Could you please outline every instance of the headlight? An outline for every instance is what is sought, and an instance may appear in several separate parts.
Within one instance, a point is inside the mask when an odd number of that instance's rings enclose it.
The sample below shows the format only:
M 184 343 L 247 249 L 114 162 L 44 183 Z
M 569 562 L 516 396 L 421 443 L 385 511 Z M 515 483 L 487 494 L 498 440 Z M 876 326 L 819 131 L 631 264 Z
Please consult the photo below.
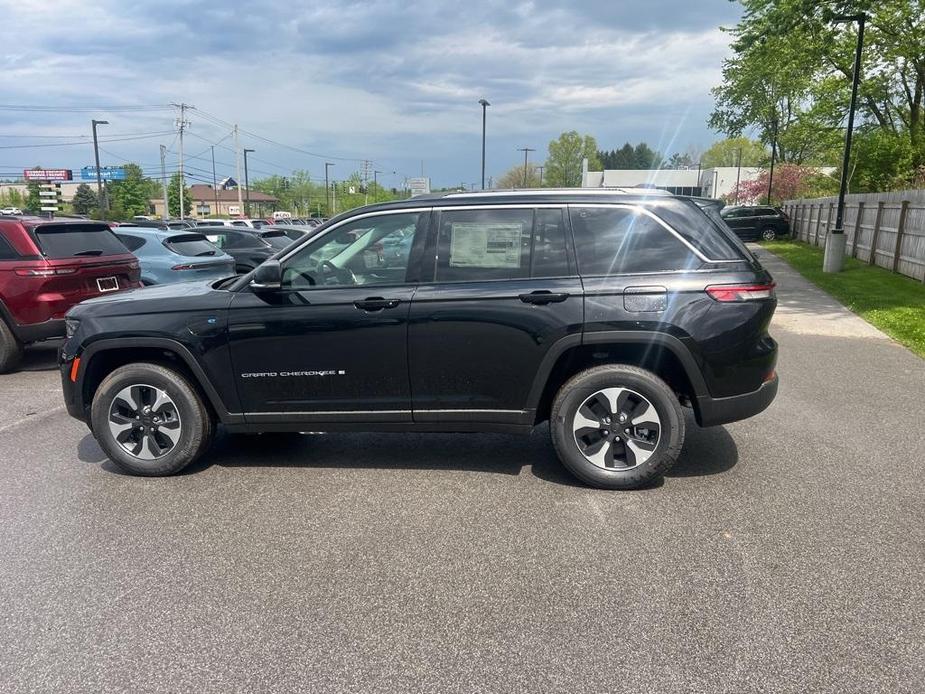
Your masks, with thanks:
M 79 320 L 72 318 L 65 318 L 65 325 L 66 337 L 69 338 L 73 336 L 76 332 L 80 324 Z

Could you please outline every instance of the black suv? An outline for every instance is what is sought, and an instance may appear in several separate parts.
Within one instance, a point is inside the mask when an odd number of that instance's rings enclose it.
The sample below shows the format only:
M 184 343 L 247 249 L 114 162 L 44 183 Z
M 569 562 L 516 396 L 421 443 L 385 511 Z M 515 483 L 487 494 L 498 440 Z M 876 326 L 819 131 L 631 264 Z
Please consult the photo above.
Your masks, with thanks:
M 732 206 L 723 208 L 720 214 L 727 224 L 740 239 L 748 241 L 759 240 L 773 240 L 780 236 L 789 235 L 790 231 L 789 217 L 781 210 L 768 206 Z
M 176 473 L 204 452 L 219 422 L 230 432 L 310 431 L 527 432 L 547 420 L 559 459 L 580 479 L 599 487 L 632 489 L 667 472 L 682 448 L 685 426 L 681 406 L 690 406 L 701 427 L 747 418 L 765 409 L 776 395 L 776 344 L 767 331 L 776 303 L 771 276 L 723 224 L 715 204 L 654 191 L 626 190 L 559 190 L 447 194 L 363 207 L 329 220 L 317 235 L 297 242 L 244 276 L 220 281 L 159 286 L 85 302 L 68 312 L 68 339 L 61 349 L 60 365 L 67 411 L 87 423 L 109 457 L 123 469 L 143 476 Z

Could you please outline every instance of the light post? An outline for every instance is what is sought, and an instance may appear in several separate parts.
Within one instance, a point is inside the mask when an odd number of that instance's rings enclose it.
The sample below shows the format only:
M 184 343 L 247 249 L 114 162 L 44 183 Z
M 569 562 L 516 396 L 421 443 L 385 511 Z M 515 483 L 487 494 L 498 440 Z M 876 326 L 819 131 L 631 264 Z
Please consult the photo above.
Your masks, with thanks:
M 823 267 L 823 271 L 832 273 L 841 271 L 843 267 L 846 242 L 843 225 L 843 219 L 845 196 L 847 192 L 848 172 L 854 120 L 861 69 L 864 31 L 867 18 L 865 12 L 855 15 L 837 16 L 833 19 L 837 23 L 858 22 L 858 37 L 856 47 L 851 94 L 842 165 L 840 186 L 837 205 L 835 228 L 828 235 L 826 240 Z
M 738 149 L 737 164 L 737 176 L 736 183 L 734 204 L 737 205 L 738 203 L 739 191 L 741 168 L 741 163 L 742 149 L 740 146 Z
M 326 192 L 325 196 L 326 210 L 326 214 L 331 217 L 330 202 L 329 174 L 329 167 L 333 166 L 336 164 L 325 162 L 325 186 Z
M 97 131 L 97 126 L 109 124 L 106 120 L 95 120 L 91 120 L 93 136 L 97 183 L 98 191 L 98 204 L 101 210 L 106 210 L 107 208 L 105 196 L 102 187 L 102 179 L 100 165 Z
M 776 113 L 772 121 L 772 149 L 770 166 L 766 205 L 771 206 L 771 194 L 777 145 L 778 127 L 778 119 Z
M 524 151 L 524 166 L 523 187 L 526 188 L 528 181 L 528 153 L 537 150 L 530 148 L 527 147 L 523 148 L 519 148 L 518 151 Z
M 485 173 L 486 151 L 486 116 L 487 108 L 491 104 L 484 98 L 478 102 L 482 107 L 482 140 L 481 163 L 481 189 L 485 190 Z
M 245 218 L 250 218 L 249 205 L 249 186 L 248 175 L 247 156 L 249 152 L 251 153 L 255 151 L 254 149 L 243 148 L 243 155 L 245 179 L 245 193 L 244 213 Z

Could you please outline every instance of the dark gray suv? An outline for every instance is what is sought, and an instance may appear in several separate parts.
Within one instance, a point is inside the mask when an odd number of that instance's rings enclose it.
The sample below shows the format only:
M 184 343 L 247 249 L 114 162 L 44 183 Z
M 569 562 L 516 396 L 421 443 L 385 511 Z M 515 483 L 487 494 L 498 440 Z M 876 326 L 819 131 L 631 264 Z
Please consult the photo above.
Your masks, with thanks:
M 780 236 L 789 235 L 790 231 L 789 218 L 784 212 L 776 208 L 768 206 L 732 206 L 721 209 L 721 215 L 728 225 L 740 239 L 747 241 L 764 240 L 773 240 Z

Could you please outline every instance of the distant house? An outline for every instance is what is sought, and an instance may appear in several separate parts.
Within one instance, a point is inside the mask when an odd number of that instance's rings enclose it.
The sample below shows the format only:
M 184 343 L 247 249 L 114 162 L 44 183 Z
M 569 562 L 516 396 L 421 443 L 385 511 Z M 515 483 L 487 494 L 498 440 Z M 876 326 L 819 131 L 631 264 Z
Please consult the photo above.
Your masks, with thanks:
M 244 216 L 244 206 L 239 204 L 237 183 L 229 177 L 220 182 L 216 188 L 206 184 L 194 184 L 189 187 L 193 208 L 185 213 L 188 217 L 203 217 L 222 216 L 227 217 Z M 267 217 L 274 211 L 279 201 L 273 196 L 251 189 L 249 194 L 250 206 L 250 216 L 255 217 Z M 161 217 L 164 210 L 163 198 L 155 198 L 150 200 L 151 214 Z M 241 191 L 241 201 L 247 201 L 247 191 Z

